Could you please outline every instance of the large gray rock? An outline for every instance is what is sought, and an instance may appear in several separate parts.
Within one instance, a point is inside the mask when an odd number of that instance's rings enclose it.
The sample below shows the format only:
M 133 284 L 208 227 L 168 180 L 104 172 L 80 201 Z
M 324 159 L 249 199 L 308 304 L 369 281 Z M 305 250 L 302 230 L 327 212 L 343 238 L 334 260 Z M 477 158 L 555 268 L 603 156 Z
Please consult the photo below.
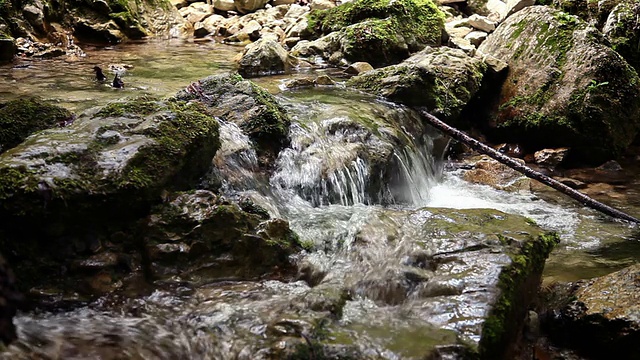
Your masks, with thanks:
M 291 64 L 291 60 L 287 52 L 277 40 L 266 36 L 251 44 L 247 45 L 238 64 L 239 66 L 238 72 L 245 77 L 252 77 L 284 73 L 290 70 Z
M 492 120 L 500 134 L 506 135 L 510 141 L 520 142 L 533 151 L 547 147 L 571 147 L 573 158 L 596 162 L 621 154 L 636 136 L 640 123 L 640 103 L 636 100 L 640 94 L 640 80 L 634 70 L 622 57 L 605 45 L 597 30 L 575 17 L 543 6 L 533 6 L 525 9 L 508 18 L 482 44 L 478 50 L 507 62 L 510 69 L 502 87 Z
M 462 110 L 475 93 L 479 90 L 486 66 L 480 58 L 467 56 L 463 51 L 445 47 L 437 48 L 428 47 L 399 64 L 366 72 L 349 80 L 347 84 L 385 97 L 391 100 L 413 106 L 424 106 L 435 115 L 447 120 L 455 121 Z

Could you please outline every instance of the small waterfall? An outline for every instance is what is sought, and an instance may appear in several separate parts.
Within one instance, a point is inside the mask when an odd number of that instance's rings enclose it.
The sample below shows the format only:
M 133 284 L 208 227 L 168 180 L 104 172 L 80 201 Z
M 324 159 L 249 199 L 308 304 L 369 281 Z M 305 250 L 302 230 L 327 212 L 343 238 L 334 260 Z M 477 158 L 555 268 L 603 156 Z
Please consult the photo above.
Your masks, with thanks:
M 348 140 L 355 135 L 342 129 L 332 133 L 328 130 L 334 118 L 319 124 L 315 123 L 307 124 L 293 124 L 290 131 L 291 147 L 282 151 L 277 161 L 277 171 L 271 179 L 271 184 L 281 195 L 292 191 L 315 206 L 319 206 L 331 204 L 349 205 L 370 203 L 371 199 L 367 191 L 371 172 L 370 165 L 365 159 L 360 156 L 362 146 Z
M 213 184 L 213 186 L 220 184 L 222 191 L 226 193 L 256 188 L 258 185 L 258 158 L 249 138 L 236 124 L 224 121 L 219 119 L 220 129 L 219 128 L 221 146 L 214 157 L 212 171 L 209 175 L 206 181 Z
M 359 204 L 400 204 L 422 206 L 429 201 L 429 190 L 436 183 L 441 170 L 433 155 L 433 141 L 430 136 L 423 134 L 425 129 L 411 111 L 399 107 L 393 108 L 377 105 L 370 113 L 333 117 L 333 112 L 316 114 L 316 119 L 305 119 L 300 115 L 290 130 L 291 146 L 281 152 L 277 162 L 277 169 L 271 180 L 271 186 L 283 197 L 298 196 L 316 206 L 334 204 L 348 206 Z M 390 118 L 394 121 L 390 124 L 384 123 Z

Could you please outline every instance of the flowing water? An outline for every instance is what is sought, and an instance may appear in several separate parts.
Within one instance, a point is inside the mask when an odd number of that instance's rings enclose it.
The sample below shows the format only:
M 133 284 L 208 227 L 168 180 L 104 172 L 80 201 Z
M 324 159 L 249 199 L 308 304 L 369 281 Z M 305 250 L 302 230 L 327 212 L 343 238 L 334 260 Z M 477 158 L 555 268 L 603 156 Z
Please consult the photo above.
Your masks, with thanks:
M 481 286 L 481 275 L 470 273 L 465 285 L 453 279 L 437 279 L 424 288 L 407 281 L 407 262 L 415 252 L 418 240 L 429 237 L 419 225 L 428 212 L 421 207 L 468 208 L 491 208 L 532 218 L 542 227 L 560 232 L 563 240 L 546 265 L 546 280 L 572 280 L 596 276 L 635 262 L 640 252 L 639 235 L 631 226 L 601 216 L 553 193 L 507 192 L 465 182 L 456 171 L 444 171 L 441 157 L 444 139 L 421 123 L 417 116 L 404 108 L 338 87 L 279 92 L 278 96 L 293 118 L 290 147 L 280 154 L 274 174 L 268 179 L 257 173 L 257 158 L 246 137 L 234 124 L 221 123 L 222 146 L 213 162 L 218 165 L 210 177 L 223 179 L 222 190 L 231 195 L 248 195 L 275 216 L 286 218 L 311 251 L 299 255 L 302 277 L 300 281 L 222 282 L 195 288 L 176 285 L 158 289 L 149 296 L 136 299 L 108 298 L 70 312 L 21 314 L 15 319 L 21 339 L 2 355 L 8 359 L 56 358 L 73 359 L 250 359 L 273 358 L 273 352 L 319 334 L 319 330 L 332 331 L 337 355 L 346 346 L 356 347 L 363 355 L 388 359 L 414 358 L 440 340 L 478 342 L 480 321 L 485 312 L 477 293 L 461 294 L 456 308 L 424 298 L 427 293 L 444 289 L 455 292 L 464 286 Z M 7 80 L 0 84 L 0 96 L 5 100 L 32 93 L 77 112 L 126 96 L 145 94 L 167 96 L 202 77 L 231 69 L 230 59 L 240 50 L 218 44 L 157 41 L 87 50 L 87 57 L 73 60 L 22 60 L 12 66 L 0 66 L 0 75 Z M 134 65 L 124 75 L 125 90 L 118 90 L 93 82 L 91 68 L 96 65 L 106 66 L 111 63 Z M 355 296 L 342 305 L 339 324 L 326 325 L 326 316 L 345 298 L 341 289 L 349 289 Z M 631 194 L 617 205 L 634 214 L 640 213 L 639 196 Z M 259 84 L 276 93 L 282 77 L 259 78 Z M 490 262 L 505 261 L 498 256 Z

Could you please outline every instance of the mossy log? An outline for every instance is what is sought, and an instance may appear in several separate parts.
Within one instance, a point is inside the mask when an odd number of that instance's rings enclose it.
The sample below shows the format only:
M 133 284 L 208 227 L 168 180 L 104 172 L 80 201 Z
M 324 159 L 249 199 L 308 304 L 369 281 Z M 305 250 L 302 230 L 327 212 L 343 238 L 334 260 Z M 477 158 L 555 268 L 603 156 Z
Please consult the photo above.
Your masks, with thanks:
M 461 142 L 475 150 L 485 154 L 519 172 L 530 178 L 534 179 L 563 193 L 576 200 L 584 205 L 610 216 L 628 221 L 633 223 L 640 224 L 640 220 L 623 212 L 591 198 L 580 192 L 573 189 L 554 179 L 532 169 L 518 162 L 512 158 L 499 152 L 467 135 L 463 132 L 456 129 L 448 125 L 422 108 L 416 108 L 420 114 L 428 123 L 449 136 Z

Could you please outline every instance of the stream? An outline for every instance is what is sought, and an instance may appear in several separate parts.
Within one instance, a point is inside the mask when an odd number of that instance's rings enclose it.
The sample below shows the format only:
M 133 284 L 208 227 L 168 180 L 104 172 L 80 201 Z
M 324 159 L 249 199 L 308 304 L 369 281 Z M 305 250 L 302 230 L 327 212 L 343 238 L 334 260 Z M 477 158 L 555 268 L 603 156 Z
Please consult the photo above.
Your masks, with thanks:
M 545 229 L 558 231 L 562 240 L 548 259 L 543 281 L 572 281 L 603 275 L 634 263 L 640 255 L 640 233 L 632 226 L 600 215 L 551 190 L 508 192 L 463 181 L 459 170 L 449 170 L 441 158 L 442 138 L 433 130 L 425 129 L 417 117 L 406 109 L 338 86 L 298 90 L 280 90 L 283 79 L 328 73 L 338 81 L 344 80 L 336 70 L 318 69 L 295 74 L 260 78 L 253 80 L 276 95 L 294 120 L 291 129 L 291 147 L 281 152 L 271 179 L 263 179 L 252 172 L 258 162 L 245 137 L 234 124 L 221 124 L 222 147 L 215 159 L 220 177 L 225 179 L 222 190 L 229 196 L 248 196 L 275 216 L 284 218 L 312 250 L 299 258 L 311 275 L 322 273 L 322 280 L 312 288 L 304 281 L 225 282 L 189 288 L 176 285 L 154 291 L 149 297 L 129 299 L 117 298 L 101 299 L 89 306 L 67 312 L 19 314 L 15 319 L 20 339 L 3 353 L 3 359 L 187 359 L 256 359 L 272 357 L 271 351 L 287 344 L 272 343 L 272 333 L 289 335 L 292 339 L 324 327 L 321 310 L 303 311 L 341 298 L 331 289 L 352 288 L 359 296 L 345 304 L 339 327 L 328 329 L 338 338 L 334 350 L 338 357 L 344 344 L 353 342 L 366 356 L 388 359 L 417 359 L 430 345 L 430 340 L 479 341 L 479 320 L 484 310 L 473 297 L 460 299 L 469 307 L 460 307 L 454 317 L 428 318 L 419 315 L 436 310 L 448 311 L 443 304 L 425 301 L 422 295 L 430 289 L 405 289 L 395 280 L 404 270 L 402 263 L 415 247 L 414 240 L 424 235 L 413 220 L 425 216 L 423 207 L 463 209 L 492 209 L 528 217 Z M 5 101 L 29 94 L 40 96 L 77 113 L 125 97 L 145 94 L 167 96 L 208 75 L 230 71 L 239 48 L 211 42 L 198 43 L 169 40 L 158 40 L 99 48 L 84 48 L 88 56 L 75 59 L 21 60 L 0 67 L 0 98 Z M 393 119 L 402 124 L 400 132 L 376 123 L 377 138 L 364 143 L 367 151 L 383 151 L 393 144 L 394 182 L 368 190 L 365 179 L 376 176 L 374 160 L 359 155 L 363 152 L 355 147 L 364 137 L 354 122 L 355 118 Z M 98 65 L 106 69 L 108 64 L 132 65 L 124 75 L 125 89 L 116 89 L 94 82 L 91 67 Z M 604 193 L 595 198 L 636 216 L 640 213 L 640 193 L 628 189 L 619 196 Z M 400 228 L 377 227 L 377 222 L 387 218 Z M 384 232 L 398 231 L 397 241 L 390 245 Z M 364 233 L 371 233 L 366 246 L 355 246 Z M 626 185 L 630 189 L 640 189 L 640 179 Z M 459 286 L 449 280 L 441 281 L 447 286 Z M 451 329 L 463 334 L 459 340 Z

